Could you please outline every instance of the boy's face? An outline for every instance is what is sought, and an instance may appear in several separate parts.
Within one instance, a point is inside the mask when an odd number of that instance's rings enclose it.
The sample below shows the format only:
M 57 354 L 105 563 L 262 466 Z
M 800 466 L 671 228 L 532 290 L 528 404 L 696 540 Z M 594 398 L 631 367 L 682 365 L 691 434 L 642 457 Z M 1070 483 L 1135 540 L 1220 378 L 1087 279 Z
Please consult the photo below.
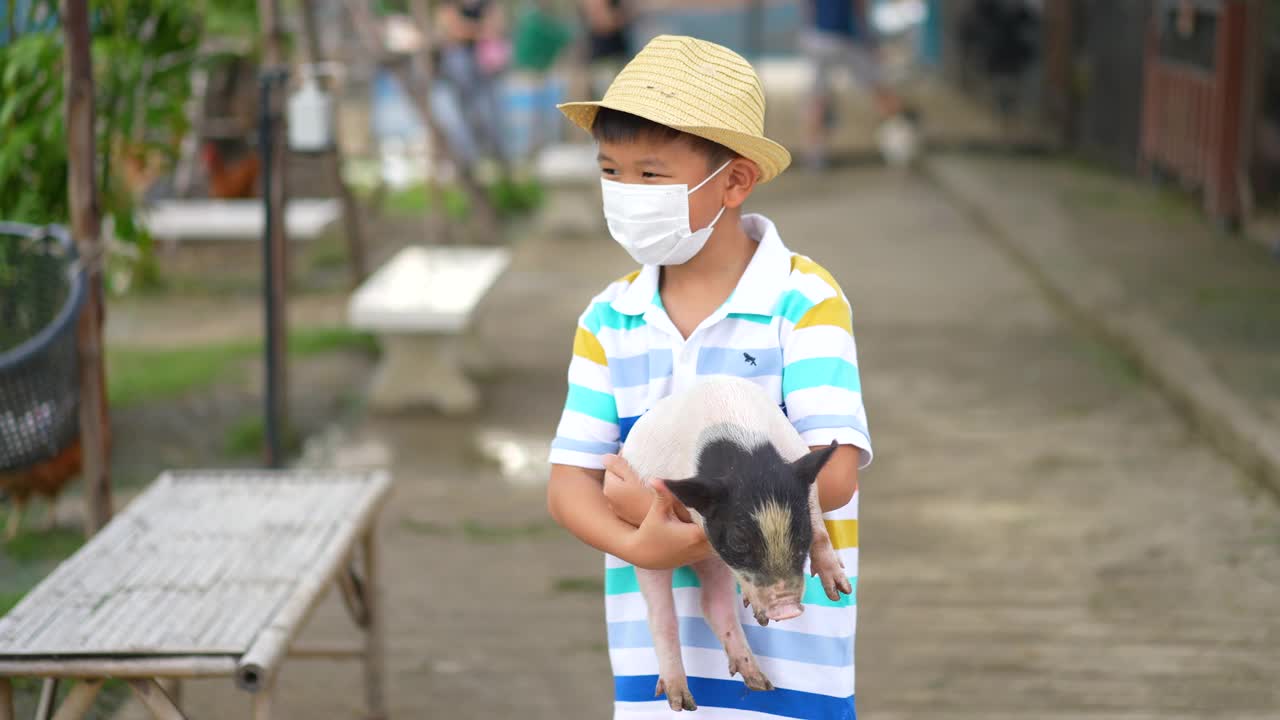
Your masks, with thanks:
M 598 159 L 602 175 L 606 179 L 622 183 L 658 185 L 684 184 L 691 189 L 709 177 L 715 168 L 709 168 L 706 156 L 681 139 L 661 139 L 642 136 L 623 142 L 600 141 Z M 726 188 L 730 182 L 730 167 L 688 196 L 691 229 L 695 230 L 708 226 L 726 203 Z

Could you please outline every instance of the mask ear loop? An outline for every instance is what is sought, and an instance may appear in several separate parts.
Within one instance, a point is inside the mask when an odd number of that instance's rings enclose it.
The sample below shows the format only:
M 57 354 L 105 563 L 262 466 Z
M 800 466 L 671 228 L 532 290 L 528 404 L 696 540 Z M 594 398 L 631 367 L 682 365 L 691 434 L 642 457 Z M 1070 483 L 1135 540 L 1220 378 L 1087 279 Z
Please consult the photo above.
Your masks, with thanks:
M 723 171 L 732 161 L 732 158 L 723 164 L 706 178 L 696 186 L 688 191 L 687 194 L 690 195 L 698 190 Z

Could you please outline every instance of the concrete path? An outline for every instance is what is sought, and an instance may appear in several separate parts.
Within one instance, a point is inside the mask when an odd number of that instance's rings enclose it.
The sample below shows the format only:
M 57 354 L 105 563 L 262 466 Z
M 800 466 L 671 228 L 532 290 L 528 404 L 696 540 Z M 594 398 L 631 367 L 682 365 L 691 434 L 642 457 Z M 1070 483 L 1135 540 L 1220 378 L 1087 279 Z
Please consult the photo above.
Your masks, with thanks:
M 1021 271 L 992 246 L 970 219 L 923 180 L 864 170 L 814 177 L 796 173 L 762 189 L 754 208 L 772 215 L 792 247 L 816 258 L 839 277 L 852 301 L 877 462 L 863 477 L 858 707 L 866 718 L 1006 718 L 1280 718 L 1280 612 L 1280 508 L 1198 438 L 1122 361 L 1062 319 Z M 574 318 L 593 291 L 627 270 L 626 258 L 607 238 L 530 240 L 519 249 L 515 267 L 480 313 L 481 337 L 505 340 L 483 415 L 467 423 L 424 417 L 374 421 L 335 443 L 340 452 L 327 462 L 391 463 L 399 483 L 385 517 L 392 718 L 608 718 L 611 686 L 604 641 L 600 556 L 564 536 L 545 519 L 540 458 L 558 417 Z M 356 718 L 361 695 L 358 674 L 336 665 L 296 663 L 284 671 L 279 718 Z M 193 718 L 243 718 L 248 702 L 226 683 L 203 682 L 186 688 Z M 347 633 L 340 607 L 330 599 L 306 637 L 322 643 Z M 478 456 L 477 437 L 505 437 L 510 479 Z

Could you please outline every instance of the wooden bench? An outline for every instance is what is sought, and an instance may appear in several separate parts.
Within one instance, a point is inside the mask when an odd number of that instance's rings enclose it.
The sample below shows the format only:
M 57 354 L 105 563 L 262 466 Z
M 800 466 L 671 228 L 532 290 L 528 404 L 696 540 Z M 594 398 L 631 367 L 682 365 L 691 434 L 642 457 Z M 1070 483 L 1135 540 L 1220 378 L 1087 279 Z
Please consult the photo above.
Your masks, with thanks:
M 447 414 L 467 413 L 478 407 L 479 393 L 463 372 L 463 339 L 475 308 L 510 262 L 510 251 L 502 247 L 431 247 L 411 246 L 400 251 L 355 291 L 348 306 L 348 320 L 354 328 L 379 335 L 383 351 L 381 363 L 372 380 L 369 396 L 370 408 L 382 411 L 403 410 L 421 406 L 433 407 Z
M 188 241 L 260 241 L 263 233 L 264 209 L 261 199 L 223 200 L 163 200 L 141 213 L 142 223 L 156 240 L 170 245 Z M 293 241 L 305 241 L 315 239 L 342 216 L 341 203 L 335 199 L 299 199 L 289 200 L 285 214 L 286 236 Z
M 367 707 L 372 717 L 385 717 L 383 682 L 383 614 L 379 592 L 376 516 L 390 489 L 390 478 L 381 471 L 195 471 L 164 474 L 75 554 L 61 564 L 0 621 L 0 720 L 14 719 L 12 677 L 45 678 L 38 719 L 68 720 L 85 715 L 106 678 L 124 679 L 155 718 L 184 719 L 177 690 L 183 678 L 226 677 L 253 696 L 253 718 L 262 720 L 270 716 L 275 675 L 286 657 L 363 658 Z M 338 586 L 352 618 L 364 632 L 364 643 L 348 647 L 305 648 L 294 640 L 326 589 Z M 58 680 L 76 680 L 54 716 L 52 707 Z

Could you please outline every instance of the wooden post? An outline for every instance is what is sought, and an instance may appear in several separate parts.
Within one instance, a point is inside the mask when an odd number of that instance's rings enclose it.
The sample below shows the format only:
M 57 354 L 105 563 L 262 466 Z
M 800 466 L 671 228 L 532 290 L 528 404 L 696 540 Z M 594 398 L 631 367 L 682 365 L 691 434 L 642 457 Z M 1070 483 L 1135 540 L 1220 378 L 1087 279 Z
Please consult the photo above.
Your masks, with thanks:
M 366 645 L 364 658 L 365 682 L 368 716 L 374 720 L 383 720 L 386 716 L 385 689 L 385 620 L 381 597 L 376 516 L 370 523 L 363 538 L 364 573 L 364 606 L 367 612 Z
M 75 684 L 71 689 L 54 715 L 52 720 L 80 720 L 92 709 L 93 703 L 103 685 L 103 679 L 85 679 Z
M 56 698 L 59 680 L 55 678 L 47 678 L 43 680 L 35 715 L 35 720 L 51 720 L 55 708 Z
M 325 153 L 324 160 L 326 170 L 338 192 L 343 206 L 343 217 L 347 246 L 347 259 L 351 288 L 357 288 L 367 275 L 366 249 L 362 230 L 358 204 L 342 174 L 342 154 L 337 142 L 339 117 L 335 104 L 335 109 L 330 119 L 335 141 L 331 152 Z M 299 7 L 302 15 L 304 35 L 307 45 L 309 61 L 314 65 L 321 63 L 325 59 L 315 15 L 314 0 L 300 0 Z M 331 93 L 334 87 L 330 84 Z
M 95 181 L 94 87 L 87 0 L 63 0 L 63 19 L 67 59 L 65 66 L 66 100 L 66 130 L 68 146 L 68 189 L 72 231 L 87 277 L 87 296 L 78 325 L 78 355 L 80 386 L 79 422 L 86 504 L 85 533 L 91 536 L 107 523 L 112 513 L 111 489 L 106 442 L 106 404 L 102 346 L 102 322 L 104 318 L 102 272 L 102 248 L 100 236 L 99 210 Z
M 162 683 L 154 679 L 140 679 L 129 679 L 129 684 L 134 696 L 147 707 L 153 717 L 159 720 L 185 720 L 185 715 L 180 711 L 179 701 L 165 690 Z
M 287 304 L 289 269 L 288 265 L 289 253 L 286 231 L 287 190 L 285 176 L 287 149 L 284 143 L 283 123 L 275 122 L 271 138 L 270 167 L 263 170 L 270 179 L 263 192 L 267 194 L 273 211 L 267 233 L 267 241 L 272 258 L 271 269 L 272 276 L 270 305 L 275 312 L 269 312 L 266 343 L 271 344 L 267 351 L 281 362 L 275 370 L 274 391 L 268 401 L 271 405 L 268 415 L 279 420 L 278 433 L 287 438 L 289 397 L 287 350 Z M 264 72 L 281 71 L 284 61 L 283 34 L 280 23 L 279 0 L 258 0 L 258 11 L 263 47 Z M 270 456 L 275 453 L 268 451 L 267 464 L 275 468 L 282 463 L 282 458 Z M 280 118 L 279 106 L 260 108 Z M 275 99 L 277 93 L 269 93 Z
M 16 720 L 13 689 L 10 679 L 6 677 L 0 677 L 0 720 Z

